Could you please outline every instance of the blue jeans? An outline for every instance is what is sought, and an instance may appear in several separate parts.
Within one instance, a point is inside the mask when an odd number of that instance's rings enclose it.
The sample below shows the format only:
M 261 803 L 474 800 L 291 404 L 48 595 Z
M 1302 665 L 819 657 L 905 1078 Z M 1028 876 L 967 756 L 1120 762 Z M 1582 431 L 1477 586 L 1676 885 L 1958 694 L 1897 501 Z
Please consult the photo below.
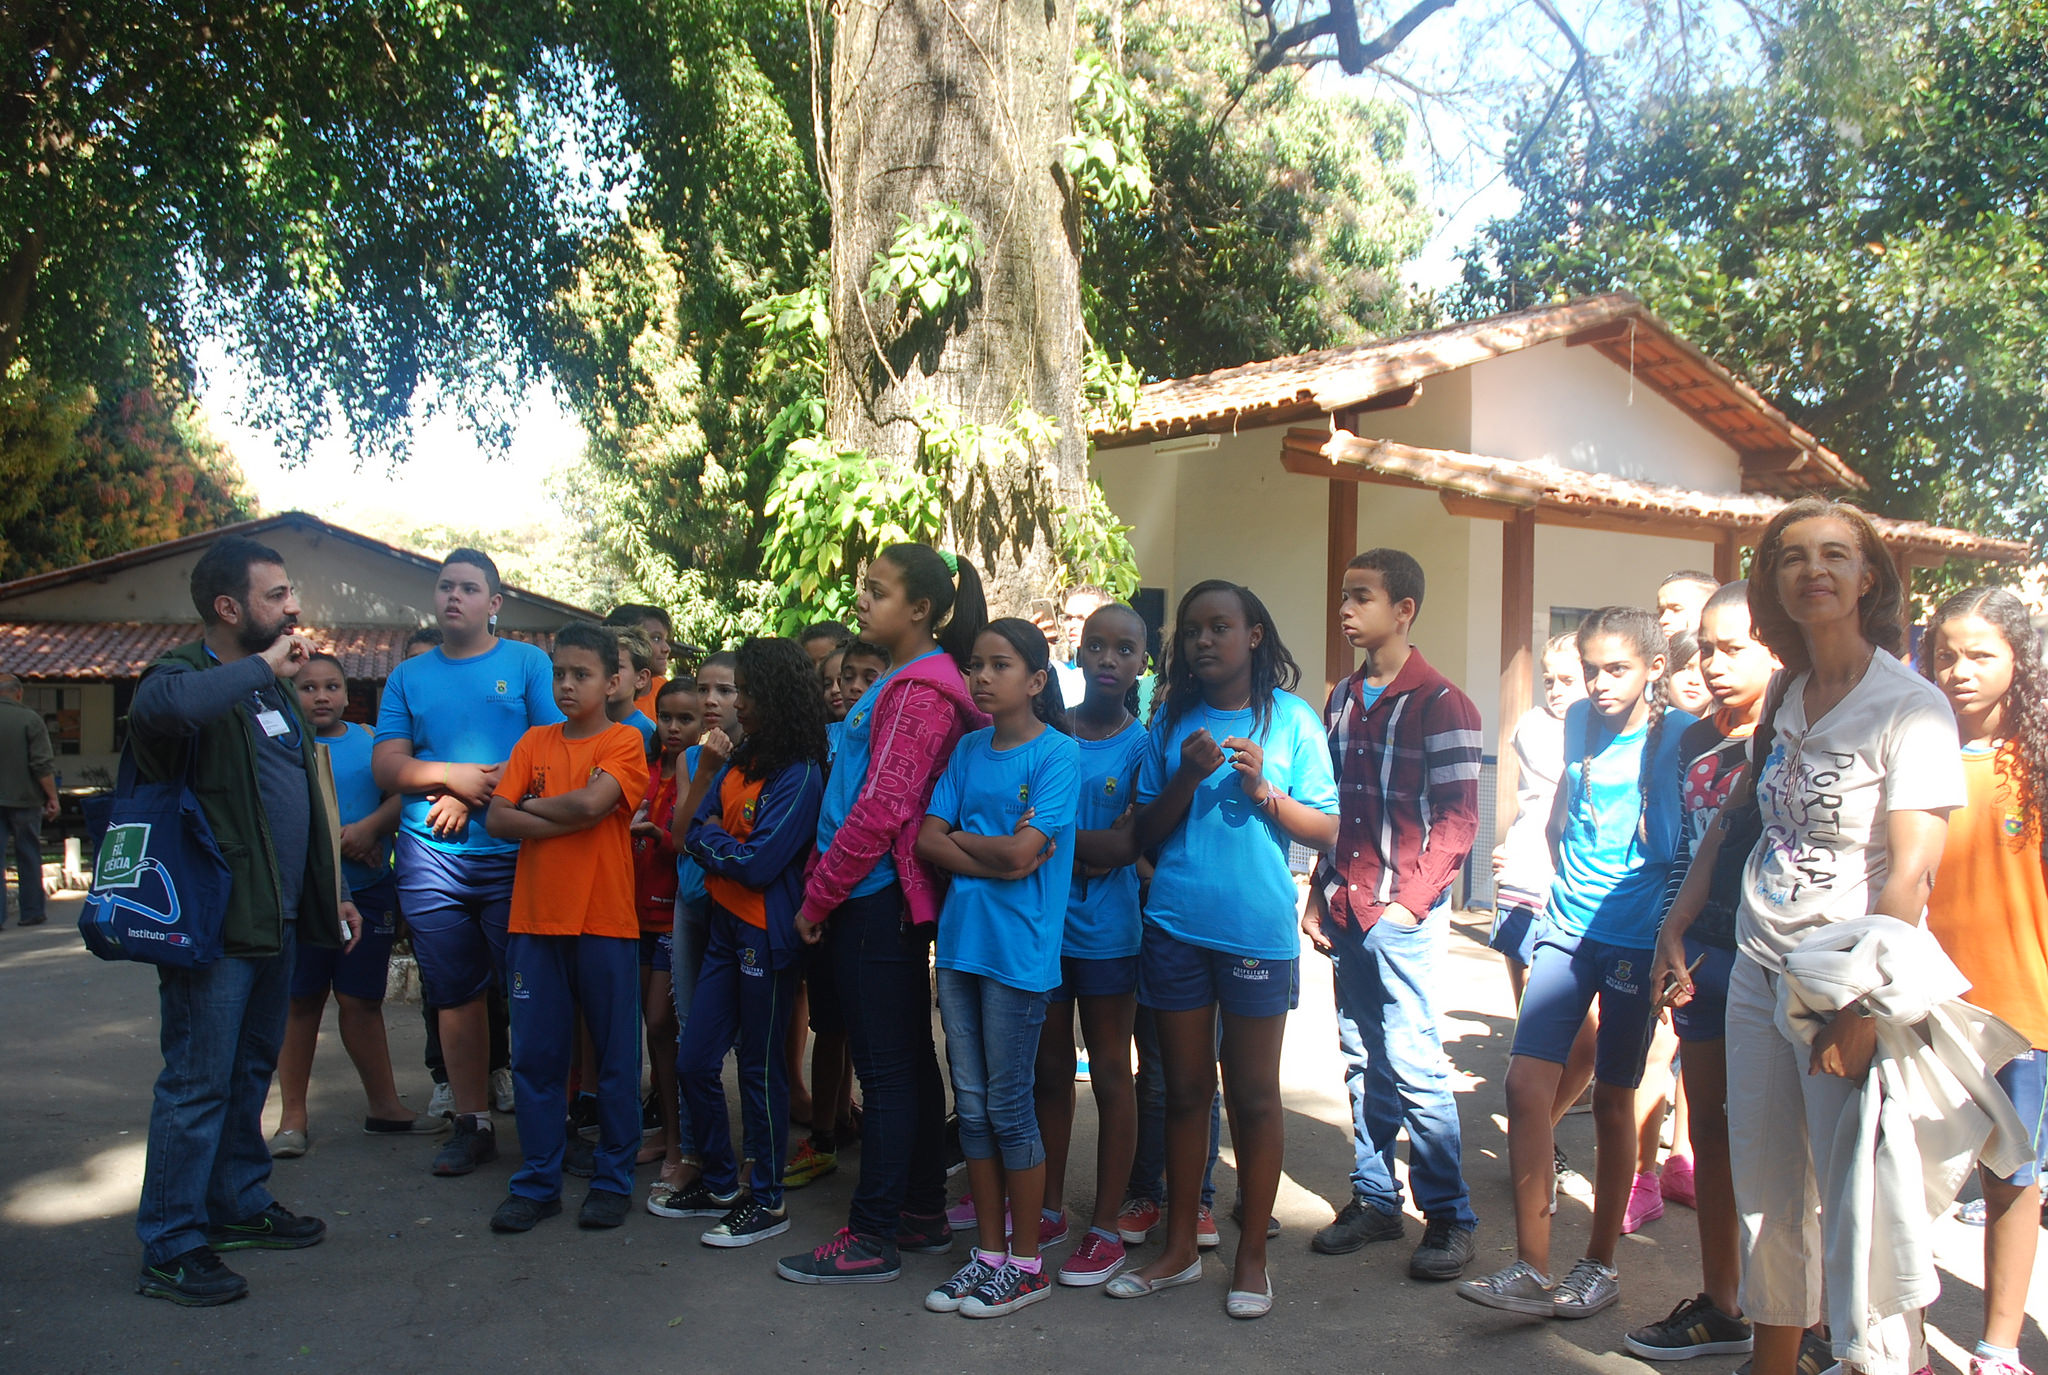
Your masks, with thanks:
M 929 972 L 929 937 L 906 928 L 901 891 L 893 882 L 877 892 L 849 899 L 832 913 L 830 946 L 854 1065 L 863 1091 L 864 1115 L 860 1146 L 861 1168 L 849 1211 L 849 1229 L 893 1243 L 901 1217 L 938 1215 L 946 1209 L 944 1151 L 945 1091 L 931 1030 L 932 987 Z
M 146 1264 L 159 1264 L 205 1243 L 208 1223 L 226 1225 L 259 1214 L 274 1201 L 266 1185 L 273 1166 L 260 1121 L 284 1033 L 296 942 L 296 922 L 285 921 L 279 954 L 255 959 L 228 957 L 194 970 L 159 969 L 163 1070 L 155 1084 L 144 1177 L 136 1225 Z
M 1153 1011 L 1141 1005 L 1137 1010 L 1133 1033 L 1138 1055 L 1135 1087 L 1138 1110 L 1138 1129 L 1131 1173 L 1125 1197 L 1164 1203 L 1165 1141 L 1165 1090 L 1156 1022 Z M 1212 1100 L 1209 1154 L 1202 1181 L 1201 1206 L 1212 1207 L 1214 1199 L 1213 1173 L 1220 1155 L 1221 1115 L 1222 1098 L 1219 1090 Z
M 1035 1060 L 1048 1003 L 1044 993 L 1018 990 L 984 975 L 940 967 L 937 971 L 938 1000 L 947 1041 L 947 1060 L 951 1075 L 963 1156 L 974 1161 L 1000 1157 L 1006 1170 L 1026 1170 L 1042 1164 L 1046 1158 L 1034 1111 Z
M 0 822 L 4 822 L 12 847 L 16 864 L 20 920 L 33 924 L 46 916 L 46 897 L 43 887 L 41 840 L 42 812 L 40 807 L 0 808 Z M 9 917 L 4 883 L 0 883 L 0 927 L 4 927 Z
M 751 1183 L 755 1197 L 767 1208 L 781 1207 L 787 1139 L 789 1084 L 784 1048 L 799 975 L 794 961 L 775 969 L 765 931 L 748 925 L 714 904 L 709 915 L 708 942 L 703 948 L 690 1021 L 680 1041 L 676 1066 L 685 1122 L 695 1134 L 683 1141 L 702 1163 L 704 1183 L 721 1194 L 738 1184 L 722 1070 L 727 1053 L 738 1043 L 738 1075 L 745 1154 L 754 1162 Z
M 642 1034 L 637 937 L 509 934 L 507 946 L 516 1113 L 523 1161 L 509 1183 L 512 1194 L 544 1202 L 560 1197 L 566 1140 L 565 1104 L 579 1009 L 592 1041 L 598 1077 L 595 1087 L 600 1135 L 591 1188 L 631 1195 L 636 1156 L 642 1142 L 639 1081 Z
M 1418 1210 L 1428 1219 L 1447 1218 L 1464 1227 L 1477 1223 L 1461 1171 L 1461 1129 L 1438 1021 L 1433 989 L 1435 965 L 1448 934 L 1448 907 L 1440 906 L 1413 927 L 1382 919 L 1365 931 L 1333 922 L 1328 923 L 1339 1039 L 1354 1126 L 1353 1194 L 1381 1212 L 1398 1213 L 1402 1204 L 1393 1171 L 1397 1135 L 1405 1124 L 1409 1139 L 1409 1187 Z

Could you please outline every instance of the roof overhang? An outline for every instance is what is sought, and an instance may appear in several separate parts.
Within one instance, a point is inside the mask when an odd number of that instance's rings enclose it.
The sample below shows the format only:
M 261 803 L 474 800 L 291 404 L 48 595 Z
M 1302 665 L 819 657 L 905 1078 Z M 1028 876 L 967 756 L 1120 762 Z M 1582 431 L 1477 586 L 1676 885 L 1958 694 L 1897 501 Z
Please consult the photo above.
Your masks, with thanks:
M 1731 447 L 1738 457 L 1744 490 L 1784 495 L 1868 487 L 1844 461 L 1728 369 L 1679 336 L 1631 294 L 1608 293 L 1372 342 L 1257 362 L 1183 379 L 1163 380 L 1141 388 L 1130 416 L 1118 423 L 1099 417 L 1090 426 L 1097 448 L 1133 446 L 1189 434 L 1226 432 L 1393 405 L 1428 379 L 1548 342 L 1593 348 Z
M 203 628 L 196 622 L 46 622 L 0 621 L 0 670 L 34 681 L 111 682 L 137 678 L 153 662 L 174 647 L 200 638 Z M 409 629 L 389 627 L 297 627 L 318 649 L 335 656 L 350 680 L 383 680 L 403 657 Z M 552 637 L 530 632 L 500 629 L 499 636 L 547 646 Z
M 1338 431 L 1298 428 L 1286 432 L 1280 458 L 1287 471 L 1302 475 L 1384 483 L 1437 491 L 1453 514 L 1505 520 L 1519 511 L 1532 511 L 1538 523 L 1689 539 L 1737 538 L 1752 543 L 1787 500 L 1759 493 L 1714 493 L 1463 452 L 1422 448 Z M 1929 565 L 1959 557 L 2017 564 L 2033 557 L 2028 544 L 1920 522 L 1870 515 L 1894 556 Z

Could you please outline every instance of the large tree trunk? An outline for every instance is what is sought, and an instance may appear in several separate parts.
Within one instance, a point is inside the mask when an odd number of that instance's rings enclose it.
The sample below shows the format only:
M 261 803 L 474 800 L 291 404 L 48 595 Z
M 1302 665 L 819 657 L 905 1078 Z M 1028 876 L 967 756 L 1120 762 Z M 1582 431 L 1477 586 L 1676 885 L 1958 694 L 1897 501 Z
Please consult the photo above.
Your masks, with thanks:
M 838 8 L 831 81 L 832 341 L 827 387 L 828 430 L 838 445 L 861 449 L 884 471 L 917 462 L 920 434 L 913 417 L 921 398 L 936 398 L 969 424 L 1003 427 L 1020 404 L 1056 422 L 1058 442 L 985 473 L 955 472 L 945 540 L 983 569 L 997 615 L 1051 592 L 1058 577 L 1056 506 L 1079 501 L 1085 485 L 1087 444 L 1080 412 L 1082 328 L 1079 291 L 1077 211 L 1057 145 L 1071 130 L 1069 94 L 1075 35 L 1073 0 L 851 0 Z M 891 245 L 904 215 L 916 220 L 947 204 L 966 214 L 985 244 L 965 307 L 905 325 L 892 303 L 868 301 L 864 292 L 877 254 Z

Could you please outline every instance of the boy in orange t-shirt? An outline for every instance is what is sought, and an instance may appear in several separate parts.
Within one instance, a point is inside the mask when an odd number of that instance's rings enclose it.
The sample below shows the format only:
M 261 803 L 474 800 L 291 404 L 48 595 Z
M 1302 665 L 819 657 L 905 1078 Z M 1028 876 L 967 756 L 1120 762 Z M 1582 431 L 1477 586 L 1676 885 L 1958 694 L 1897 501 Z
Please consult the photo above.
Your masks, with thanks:
M 495 1232 L 522 1232 L 558 1212 L 566 1137 L 563 1106 L 580 1005 L 596 1053 L 599 1138 L 593 1181 L 578 1218 L 585 1228 L 617 1227 L 630 1209 L 635 1155 L 640 1144 L 638 966 L 639 928 L 629 819 L 648 782 L 640 733 L 606 718 L 607 700 L 617 687 L 619 652 L 616 635 L 599 626 L 574 621 L 556 633 L 552 658 L 554 696 L 565 722 L 531 729 L 515 745 L 487 814 L 485 826 L 493 837 L 520 840 L 510 909 L 506 961 L 514 1039 L 513 1071 L 523 1163 L 490 1223 Z

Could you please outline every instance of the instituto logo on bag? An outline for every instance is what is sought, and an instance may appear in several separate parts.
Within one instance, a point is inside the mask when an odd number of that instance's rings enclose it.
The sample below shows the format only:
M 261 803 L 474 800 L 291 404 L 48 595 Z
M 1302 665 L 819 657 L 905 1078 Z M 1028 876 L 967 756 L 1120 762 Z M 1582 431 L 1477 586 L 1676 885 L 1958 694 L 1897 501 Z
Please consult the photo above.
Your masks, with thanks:
M 98 887 L 132 889 L 139 887 L 146 871 L 151 827 L 149 823 L 127 823 L 110 826 L 101 845 L 94 882 Z

